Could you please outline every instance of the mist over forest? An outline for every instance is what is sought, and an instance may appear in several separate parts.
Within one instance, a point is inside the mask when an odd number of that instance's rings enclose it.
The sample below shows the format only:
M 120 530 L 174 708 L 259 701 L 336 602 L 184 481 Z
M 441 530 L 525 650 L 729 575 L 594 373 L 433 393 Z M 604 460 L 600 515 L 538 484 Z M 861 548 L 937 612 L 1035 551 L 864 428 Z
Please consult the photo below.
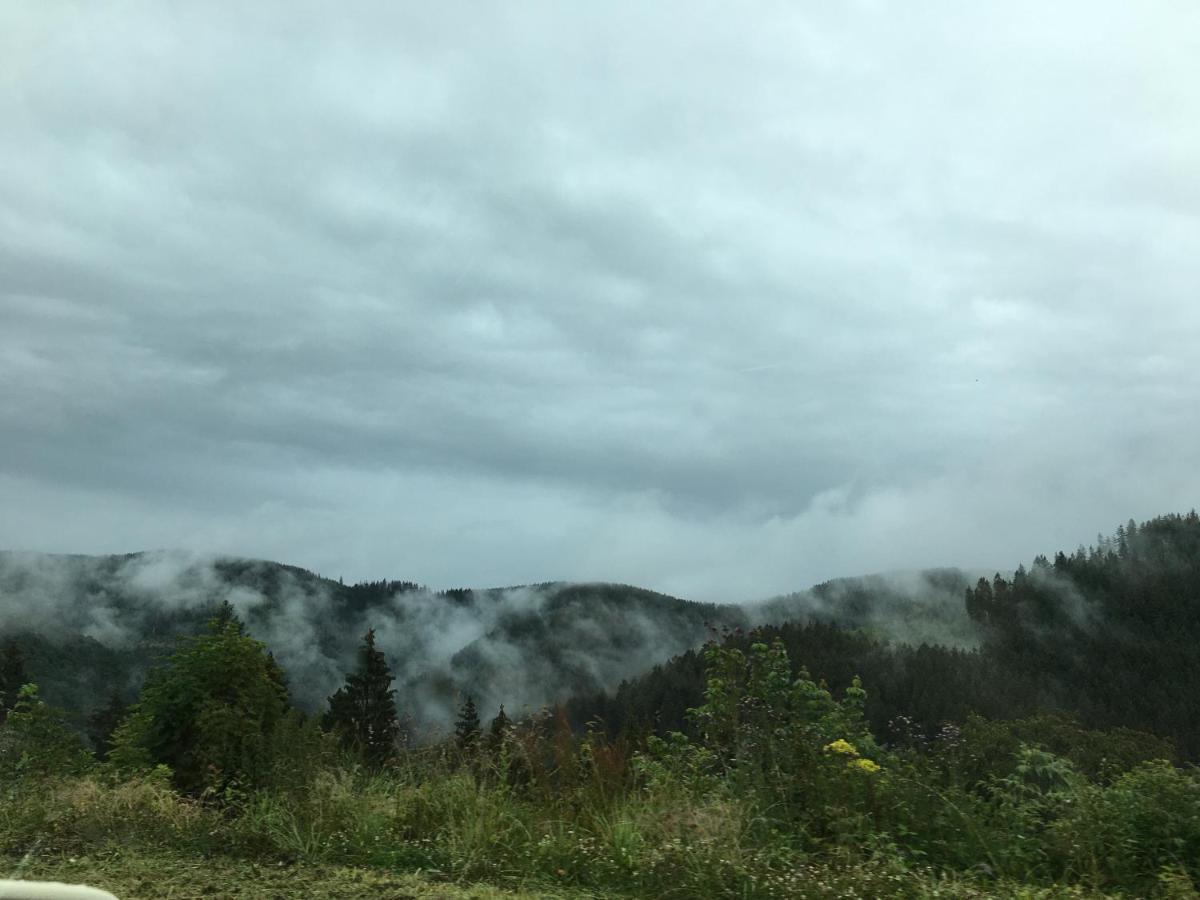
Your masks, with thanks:
M 266 644 L 287 673 L 290 692 L 302 708 L 319 712 L 353 666 L 357 645 L 369 627 L 392 665 L 403 711 L 422 729 L 445 729 L 467 693 L 490 715 L 503 704 L 514 713 L 531 712 L 578 695 L 616 688 L 621 682 L 725 632 L 775 621 L 809 619 L 862 628 L 884 639 L 969 646 L 978 639 L 962 604 L 962 591 L 971 581 L 957 569 L 833 581 L 808 590 L 749 604 L 696 603 L 627 585 L 550 583 L 515 587 L 435 592 L 409 581 L 387 580 L 348 585 L 293 566 L 257 560 L 206 557 L 163 551 L 102 557 L 0 552 L 0 637 L 21 635 L 29 644 L 30 667 L 52 701 L 83 713 L 103 704 L 113 688 L 132 698 L 150 666 L 173 648 L 177 637 L 199 632 L 221 603 L 229 603 L 254 636 Z
M 1193 632 L 1191 607 L 1200 588 L 1200 528 L 1194 513 L 1121 526 L 1086 549 L 1040 556 L 1003 574 L 940 569 L 846 578 L 750 604 L 697 603 L 627 585 L 558 583 L 435 592 L 412 582 L 393 580 L 348 584 L 276 562 L 161 552 L 101 557 L 0 553 L 0 638 L 18 643 L 47 699 L 69 710 L 80 727 L 116 693 L 132 702 L 152 669 L 226 606 L 281 665 L 292 701 L 302 710 L 319 715 L 355 666 L 361 640 L 369 629 L 392 672 L 397 704 L 413 739 L 423 743 L 447 734 L 466 697 L 488 718 L 503 707 L 519 718 L 568 703 L 576 728 L 598 719 L 614 734 L 638 721 L 659 731 L 687 727 L 684 710 L 702 701 L 701 645 L 787 635 L 796 663 L 836 685 L 860 674 L 874 684 L 869 721 L 882 738 L 897 714 L 930 731 L 976 712 L 1003 719 L 1057 709 L 1100 727 L 1131 726 L 1170 737 L 1185 755 L 1200 751 L 1200 735 L 1186 720 L 1191 706 L 1173 691 L 1147 698 L 1143 684 L 1188 677 L 1197 664 L 1185 642 Z M 663 688 L 680 671 L 685 685 Z

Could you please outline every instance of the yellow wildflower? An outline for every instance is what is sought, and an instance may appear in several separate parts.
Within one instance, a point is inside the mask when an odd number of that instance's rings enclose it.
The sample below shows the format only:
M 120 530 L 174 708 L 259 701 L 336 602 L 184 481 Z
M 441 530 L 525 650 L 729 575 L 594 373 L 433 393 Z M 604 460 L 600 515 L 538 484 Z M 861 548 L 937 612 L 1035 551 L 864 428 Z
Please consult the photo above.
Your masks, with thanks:
M 851 756 L 858 756 L 858 752 L 854 746 L 844 739 L 838 739 L 826 745 L 824 749 L 827 752 L 831 752 Z
M 880 770 L 880 766 L 872 760 L 861 758 L 849 761 L 848 766 L 853 768 L 866 774 L 875 774 Z

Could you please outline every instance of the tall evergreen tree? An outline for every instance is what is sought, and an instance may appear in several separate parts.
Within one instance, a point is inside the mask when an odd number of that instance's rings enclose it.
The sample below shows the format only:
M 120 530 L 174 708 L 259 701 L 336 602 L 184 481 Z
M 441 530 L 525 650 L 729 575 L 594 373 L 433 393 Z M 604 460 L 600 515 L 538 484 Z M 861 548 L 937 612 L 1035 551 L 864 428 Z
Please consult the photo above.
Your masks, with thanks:
M 0 649 L 0 725 L 4 722 L 9 712 L 16 706 L 21 687 L 29 681 L 24 665 L 24 656 L 16 639 L 8 638 Z
M 374 629 L 369 629 L 359 650 L 357 671 L 347 675 L 347 683 L 330 697 L 326 725 L 336 731 L 344 746 L 358 751 L 369 765 L 380 766 L 394 756 L 400 734 L 400 728 L 395 705 L 392 673 L 382 652 L 376 648 Z
M 513 727 L 510 719 L 501 704 L 498 714 L 492 721 L 489 728 L 489 734 L 487 740 L 487 750 L 493 754 L 498 753 L 511 733 Z
M 468 694 L 460 710 L 455 730 L 455 738 L 458 749 L 465 754 L 477 748 L 481 732 L 481 723 L 473 697 Z
M 209 624 L 214 631 L 224 630 L 227 626 L 231 627 L 240 635 L 245 634 L 245 626 L 228 600 L 224 600 L 217 608 L 215 615 Z

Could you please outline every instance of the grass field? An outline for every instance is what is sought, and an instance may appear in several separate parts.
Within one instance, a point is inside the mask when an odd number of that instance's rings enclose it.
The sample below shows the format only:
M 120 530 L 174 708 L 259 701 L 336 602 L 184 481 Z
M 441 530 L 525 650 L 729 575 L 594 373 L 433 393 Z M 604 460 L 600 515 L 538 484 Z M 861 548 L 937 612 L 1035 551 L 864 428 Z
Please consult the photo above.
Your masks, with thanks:
M 565 900 L 587 896 L 567 891 L 510 890 L 489 886 L 460 886 L 433 881 L 418 874 L 396 874 L 376 869 L 313 865 L 272 865 L 221 857 L 207 858 L 167 853 L 142 854 L 114 850 L 76 857 L 44 856 L 6 862 L 0 876 L 87 884 L 110 891 L 121 900 L 196 900 L 218 898 L 254 898 L 260 900 L 289 900 L 299 898 L 318 900 L 349 900 L 368 897 L 380 900 Z
M 43 855 L 0 862 L 0 876 L 87 884 L 110 891 L 120 900 L 218 900 L 232 897 L 259 900 L 349 900 L 366 897 L 375 900 L 585 900 L 589 898 L 638 896 L 622 891 L 596 893 L 568 888 L 449 884 L 420 873 L 395 873 L 375 868 L 304 864 L 270 864 L 220 856 L 206 857 L 163 851 L 144 852 L 110 849 L 79 856 Z M 1109 900 L 1107 895 L 1070 887 L 1035 888 L 1011 883 L 980 884 L 918 872 L 890 879 L 863 870 L 838 872 L 813 866 L 784 896 L 802 898 L 856 898 L 862 900 L 887 897 L 980 900 Z M 1168 889 L 1163 896 L 1191 900 L 1197 896 L 1181 881 L 1177 892 Z

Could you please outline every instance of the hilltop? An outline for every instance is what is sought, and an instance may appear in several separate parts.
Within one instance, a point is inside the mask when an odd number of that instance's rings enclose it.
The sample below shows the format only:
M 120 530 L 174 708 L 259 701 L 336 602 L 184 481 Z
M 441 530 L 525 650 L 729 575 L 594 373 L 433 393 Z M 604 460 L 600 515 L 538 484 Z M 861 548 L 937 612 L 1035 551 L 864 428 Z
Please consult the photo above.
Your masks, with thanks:
M 300 567 L 265 560 L 199 557 L 179 552 L 151 552 L 106 556 L 58 555 L 0 552 L 0 637 L 20 638 L 29 670 L 49 701 L 68 710 L 77 723 L 105 703 L 113 691 L 132 699 L 149 667 L 175 646 L 177 637 L 198 633 L 222 602 L 230 602 L 253 635 L 265 642 L 288 674 L 292 697 L 303 709 L 319 710 L 350 668 L 359 638 L 372 627 L 395 672 L 403 712 L 422 730 L 445 728 L 465 692 L 489 715 L 502 704 L 515 713 L 606 690 L 730 630 L 792 620 L 828 622 L 903 641 L 970 645 L 976 637 L 961 600 L 969 578 L 956 570 L 838 580 L 753 605 L 698 603 L 627 584 L 554 582 L 499 588 L 432 591 L 410 580 L 382 580 L 347 585 Z

